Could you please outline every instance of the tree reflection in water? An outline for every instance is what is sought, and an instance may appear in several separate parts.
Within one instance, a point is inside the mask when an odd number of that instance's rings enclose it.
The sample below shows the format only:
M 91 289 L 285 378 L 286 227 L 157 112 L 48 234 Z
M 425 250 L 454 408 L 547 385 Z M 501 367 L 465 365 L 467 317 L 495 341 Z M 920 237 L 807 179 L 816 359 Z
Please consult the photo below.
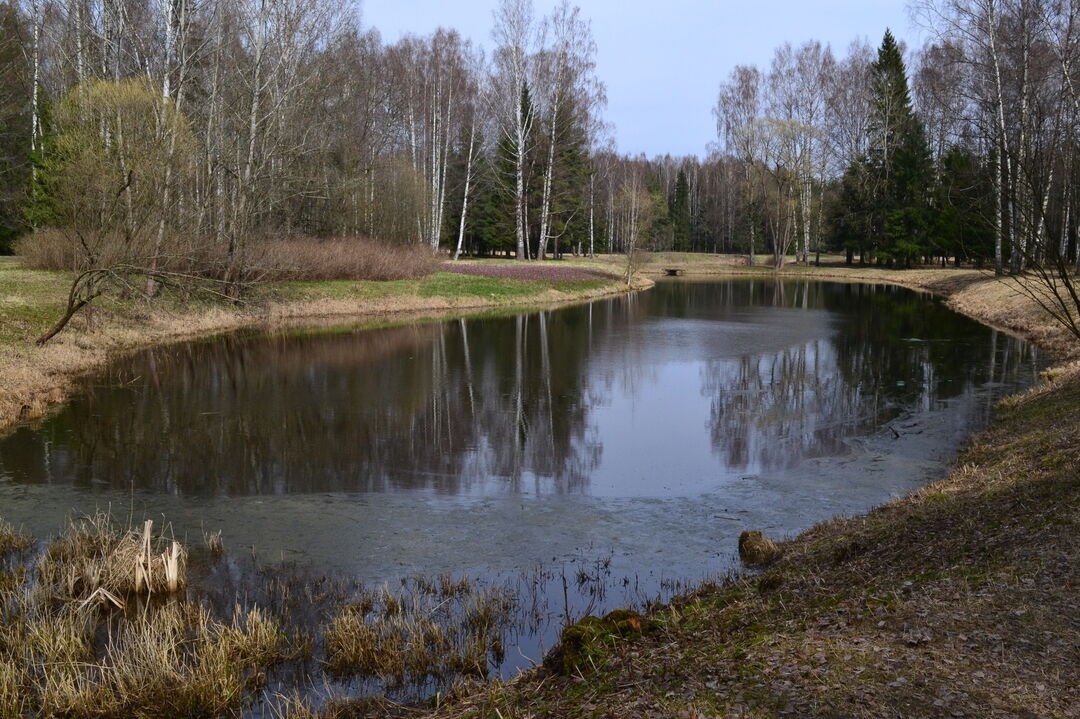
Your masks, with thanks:
M 841 454 L 849 440 L 915 410 L 932 410 L 993 382 L 1014 387 L 1030 379 L 1036 356 L 1030 347 L 950 312 L 933 298 L 894 288 L 787 280 L 742 280 L 662 283 L 650 292 L 566 309 L 504 317 L 475 318 L 346 333 L 233 337 L 147 351 L 85 384 L 85 391 L 35 429 L 24 427 L 0 441 L 0 476 L 19 483 L 70 483 L 87 488 L 137 489 L 177 495 L 231 496 L 321 492 L 422 492 L 431 495 L 585 493 L 604 464 L 603 447 L 629 426 L 599 410 L 629 401 L 653 407 L 653 416 L 632 430 L 647 433 L 700 408 L 718 474 L 786 468 L 805 458 Z M 684 381 L 672 381 L 669 368 L 685 365 L 697 370 Z

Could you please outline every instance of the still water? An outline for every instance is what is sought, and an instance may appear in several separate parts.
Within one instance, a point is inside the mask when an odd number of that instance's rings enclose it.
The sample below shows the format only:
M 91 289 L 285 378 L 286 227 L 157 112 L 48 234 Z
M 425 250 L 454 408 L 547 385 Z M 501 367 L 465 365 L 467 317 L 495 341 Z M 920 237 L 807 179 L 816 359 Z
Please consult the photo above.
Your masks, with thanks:
M 643 293 L 545 312 L 422 323 L 391 328 L 237 336 L 148 350 L 84 381 L 68 403 L 45 420 L 0 437 L 0 516 L 42 537 L 57 531 L 68 514 L 109 507 L 120 517 L 164 517 L 194 546 L 206 530 L 222 530 L 227 548 L 252 547 L 263 562 L 291 561 L 319 572 L 343 572 L 368 582 L 445 572 L 491 575 L 541 565 L 560 567 L 608 558 L 612 578 L 642 595 L 661 594 L 667 580 L 696 580 L 731 568 L 739 532 L 750 527 L 781 537 L 837 514 L 858 513 L 942 475 L 945 464 L 969 433 L 986 421 L 993 401 L 1033 382 L 1041 363 L 1033 347 L 953 313 L 938 300 L 898 288 L 792 280 L 737 279 L 711 282 L 669 281 Z

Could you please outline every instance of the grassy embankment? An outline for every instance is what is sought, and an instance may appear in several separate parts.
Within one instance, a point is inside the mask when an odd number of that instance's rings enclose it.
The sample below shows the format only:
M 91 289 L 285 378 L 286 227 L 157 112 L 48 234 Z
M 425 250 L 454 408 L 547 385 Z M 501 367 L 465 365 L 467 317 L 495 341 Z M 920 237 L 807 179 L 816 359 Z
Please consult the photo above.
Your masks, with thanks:
M 103 364 L 118 352 L 252 326 L 270 327 L 296 321 L 403 318 L 430 316 L 476 309 L 536 306 L 587 299 L 626 290 L 617 277 L 583 275 L 568 279 L 538 270 L 525 279 L 480 276 L 439 272 L 418 280 L 277 282 L 258 285 L 240 306 L 206 299 L 182 303 L 163 301 L 150 305 L 140 301 L 103 297 L 74 319 L 68 329 L 43 348 L 33 343 L 61 317 L 72 275 L 64 272 L 28 270 L 16 258 L 0 257 L 0 430 L 14 422 L 38 416 L 63 399 L 73 377 Z M 647 279 L 635 283 L 637 289 L 650 285 Z
M 825 522 L 782 544 L 783 557 L 764 572 L 699 590 L 648 617 L 644 635 L 622 636 L 609 625 L 589 628 L 569 676 L 539 668 L 511 682 L 484 686 L 441 708 L 438 716 L 727 717 L 1080 717 L 1080 587 L 1080 387 L 1079 346 L 1012 287 L 977 271 L 923 270 L 900 272 L 868 268 L 790 267 L 783 274 L 895 283 L 944 295 L 951 306 L 978 319 L 1020 333 L 1050 349 L 1062 362 L 1040 387 L 1001 402 L 990 427 L 971 439 L 947 478 L 862 516 Z M 690 275 L 764 272 L 697 257 L 679 263 Z M 645 270 L 657 270 L 672 258 L 652 258 Z

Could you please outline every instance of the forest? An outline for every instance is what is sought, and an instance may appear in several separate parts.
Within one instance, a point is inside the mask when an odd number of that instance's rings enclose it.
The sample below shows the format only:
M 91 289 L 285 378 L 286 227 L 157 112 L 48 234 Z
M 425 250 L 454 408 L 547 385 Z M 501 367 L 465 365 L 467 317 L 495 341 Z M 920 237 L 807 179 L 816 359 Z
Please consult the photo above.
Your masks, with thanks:
M 1074 177 L 1080 108 L 1078 8 L 1047 0 L 917 0 L 909 9 L 930 40 L 921 48 L 904 48 L 887 29 L 878 47 L 858 38 L 840 55 L 816 40 L 779 46 L 768 68 L 738 66 L 721 79 L 714 110 L 718 135 L 701 158 L 621 155 L 603 118 L 605 98 L 590 21 L 566 1 L 539 17 L 529 0 L 503 0 L 493 15 L 489 52 L 449 28 L 387 44 L 376 29 L 360 24 L 358 8 L 338 0 L 3 0 L 0 11 L 0 252 L 17 251 L 37 266 L 85 270 L 107 265 L 241 281 L 266 266 L 275 242 L 290 238 L 363 238 L 462 256 L 512 255 L 522 260 L 643 249 L 772 255 L 806 263 L 826 252 L 843 252 L 847 261 L 903 268 L 930 262 L 970 263 L 1002 273 L 1077 261 Z

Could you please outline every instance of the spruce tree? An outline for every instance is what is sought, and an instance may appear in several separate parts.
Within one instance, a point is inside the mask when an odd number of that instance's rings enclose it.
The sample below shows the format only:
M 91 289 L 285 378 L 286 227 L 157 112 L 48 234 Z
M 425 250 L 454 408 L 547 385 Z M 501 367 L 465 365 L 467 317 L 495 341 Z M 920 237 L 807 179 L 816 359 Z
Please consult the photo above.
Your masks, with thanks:
M 21 212 L 30 171 L 27 149 L 30 144 L 30 117 L 28 112 L 30 93 L 25 59 L 29 50 L 22 45 L 26 34 L 16 5 L 12 3 L 0 3 L 0 255 L 10 251 L 10 243 L 27 228 Z
M 673 245 L 673 249 L 677 251 L 690 251 L 691 247 L 691 217 L 689 197 L 689 184 L 684 170 L 679 169 L 673 194 L 669 208 L 671 221 Z
M 877 59 L 871 66 L 871 111 L 869 127 L 869 152 L 862 170 L 865 177 L 869 226 L 879 260 L 892 264 L 910 265 L 928 246 L 930 229 L 933 224 L 930 199 L 934 178 L 932 161 L 923 125 L 913 109 L 905 66 L 899 46 L 891 32 L 886 30 Z
M 551 225 L 550 229 L 553 239 L 552 247 L 557 257 L 568 246 L 573 248 L 587 241 L 588 225 L 588 203 L 589 177 L 593 171 L 589 159 L 587 134 L 581 122 L 581 115 L 577 112 L 572 98 L 567 98 L 565 112 L 560 113 L 555 136 L 559 138 L 552 187 Z

